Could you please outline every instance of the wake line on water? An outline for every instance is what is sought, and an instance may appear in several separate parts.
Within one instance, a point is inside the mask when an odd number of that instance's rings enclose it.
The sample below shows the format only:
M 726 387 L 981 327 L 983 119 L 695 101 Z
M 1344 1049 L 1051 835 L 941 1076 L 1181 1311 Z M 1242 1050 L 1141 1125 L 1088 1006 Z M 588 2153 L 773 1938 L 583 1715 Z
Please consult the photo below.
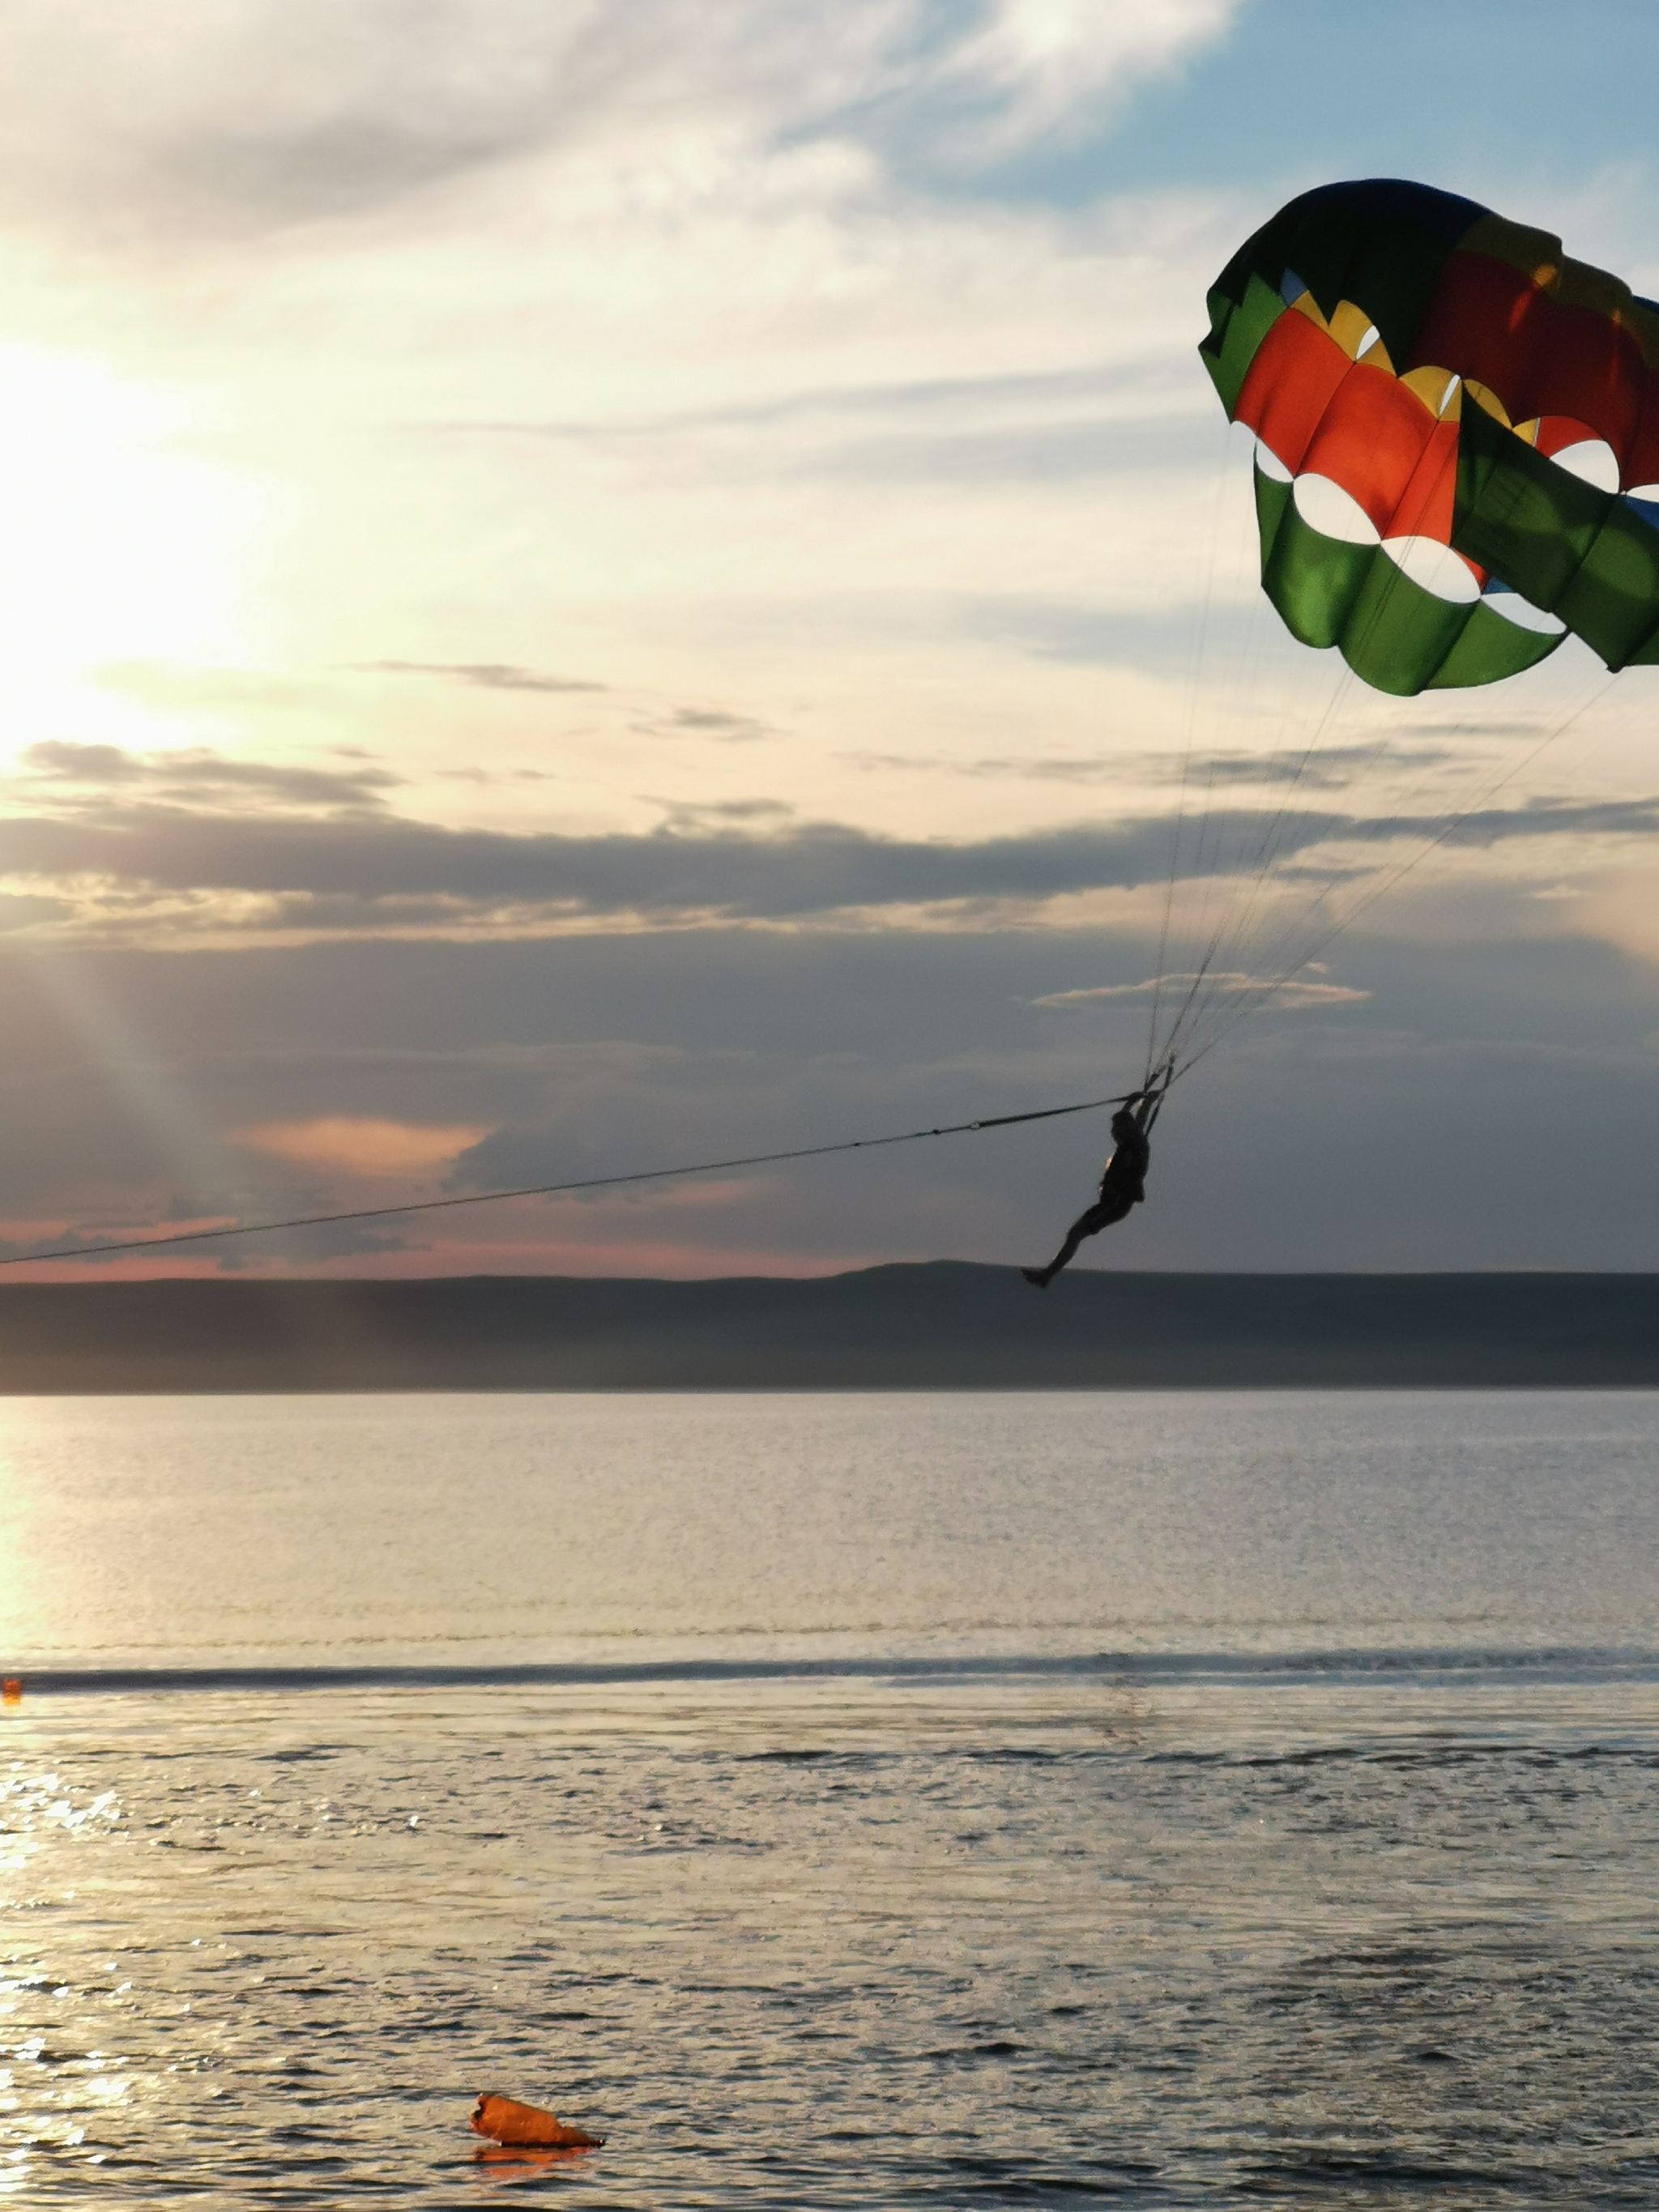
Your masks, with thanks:
M 945 1685 L 977 1680 L 1214 1681 L 1394 1680 L 1404 1686 L 1428 1684 L 1439 1678 L 1527 1680 L 1659 1682 L 1659 1652 L 1617 1649 L 1383 1649 L 1266 1653 L 1103 1652 L 1096 1654 L 488 1663 L 44 1668 L 10 1675 L 19 1697 L 207 1693 L 287 1694 L 343 1691 L 540 1686 L 555 1688 L 836 1680 Z

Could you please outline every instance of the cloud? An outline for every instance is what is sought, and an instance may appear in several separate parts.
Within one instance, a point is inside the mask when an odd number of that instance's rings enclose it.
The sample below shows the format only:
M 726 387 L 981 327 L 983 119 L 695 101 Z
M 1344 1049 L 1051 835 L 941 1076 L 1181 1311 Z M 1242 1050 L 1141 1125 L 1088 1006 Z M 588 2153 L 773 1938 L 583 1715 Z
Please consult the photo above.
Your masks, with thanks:
M 1322 746 L 1296 751 L 1151 752 L 1114 749 L 1082 756 L 994 756 L 964 758 L 848 751 L 837 757 L 853 767 L 874 772 L 897 770 L 988 780 L 1006 779 L 1079 786 L 1182 785 L 1197 796 L 1215 787 L 1268 787 L 1289 781 L 1306 790 L 1345 789 L 1360 775 L 1377 772 L 1380 747 L 1376 744 Z M 1452 750 L 1389 739 L 1386 748 L 1388 764 L 1416 770 L 1458 763 L 1464 757 Z
M 486 1127 L 470 1125 L 432 1126 L 371 1117 L 336 1115 L 260 1124 L 230 1133 L 228 1140 L 242 1147 L 308 1167 L 340 1169 L 356 1176 L 404 1177 L 426 1173 L 449 1164 L 489 1133 Z
M 255 814 L 118 797 L 130 765 L 123 757 L 111 766 L 117 783 L 95 808 L 16 817 L 0 827 L 0 876 L 25 893 L 77 899 L 86 913 L 130 930 L 173 920 L 179 927 L 295 932 L 525 930 L 595 920 L 665 926 L 714 919 L 785 923 L 903 908 L 1037 910 L 1077 895 L 1161 884 L 1169 877 L 1176 823 L 1161 814 L 952 842 L 884 836 L 844 823 L 789 820 L 772 800 L 724 802 L 675 813 L 668 825 L 644 834 L 522 833 L 441 827 L 349 803 L 317 813 Z M 1659 836 L 1659 799 L 1581 803 L 1546 799 L 1477 811 L 1449 826 L 1445 815 L 1366 816 L 1267 809 L 1214 810 L 1181 847 L 1180 873 L 1186 881 L 1254 873 L 1261 854 L 1271 852 L 1281 883 L 1301 882 L 1310 894 L 1432 840 L 1473 849 L 1558 838 L 1600 841 Z
M 711 737 L 720 742 L 754 742 L 769 734 L 766 726 L 753 718 L 721 710 L 684 708 L 675 709 L 668 719 L 671 730 Z
M 1275 1011 L 1360 1003 L 1372 996 L 1366 989 L 1328 983 L 1312 975 L 1292 979 L 1260 978 L 1246 973 L 1213 970 L 1201 976 L 1195 972 L 1170 974 L 1132 983 L 1097 986 L 1043 994 L 1031 1001 L 1036 1006 L 1055 1010 L 1084 1009 L 1112 1000 L 1149 998 L 1156 994 L 1173 993 L 1178 1004 L 1180 988 L 1204 981 L 1212 991 L 1224 991 L 1231 1000 L 1254 998 L 1271 1002 Z
M 501 787 L 560 781 L 556 772 L 520 768 L 495 771 L 476 767 L 461 769 L 441 769 L 433 772 L 438 781 L 466 783 L 481 788 Z
M 93 0 L 19 0 L 9 11 L 0 88 L 11 123 L 0 160 L 0 183 L 11 211 L 95 233 L 224 235 L 376 215 L 484 170 L 549 156 L 631 172 L 636 190 L 668 170 L 708 168 L 711 152 L 763 157 L 818 140 L 973 166 L 1079 128 L 1220 34 L 1238 9 L 1231 0 L 969 0 L 945 11 L 923 0 L 843 0 L 832 10 L 805 11 L 791 0 L 634 0 L 623 8 L 581 0 L 151 0 L 141 15 L 112 14 Z
M 447 663 L 388 659 L 355 665 L 358 672 L 422 675 L 442 678 L 474 688 L 495 690 L 556 694 L 603 692 L 609 687 L 595 683 L 502 663 Z
M 1121 100 L 1131 87 L 1166 74 L 1224 33 L 1238 10 L 1235 0 L 1137 0 L 1130 6 L 1091 4 L 1091 0 L 1001 0 L 963 40 L 945 63 L 945 79 L 960 88 L 973 121 L 960 131 L 957 141 L 963 151 L 983 159 L 1042 134 L 1066 134 Z
M 671 800 L 653 800 L 664 809 L 663 828 L 676 835 L 726 832 L 742 826 L 768 825 L 775 830 L 793 815 L 794 809 L 784 803 L 766 797 L 702 803 Z
M 1412 733 L 1415 738 L 1449 738 L 1468 744 L 1473 736 L 1486 739 L 1509 738 L 1544 737 L 1552 726 L 1552 717 L 1543 711 L 1531 715 L 1492 715 L 1475 721 L 1469 715 L 1461 720 L 1425 718 L 1413 722 Z
M 385 794 L 404 781 L 389 770 L 368 765 L 347 770 L 320 769 L 231 758 L 204 747 L 141 754 L 112 744 L 93 744 L 46 739 L 25 748 L 19 758 L 24 779 L 71 793 L 137 794 L 140 799 L 167 806 L 224 805 L 242 799 L 262 808 L 274 803 L 297 809 L 374 814 L 385 808 Z

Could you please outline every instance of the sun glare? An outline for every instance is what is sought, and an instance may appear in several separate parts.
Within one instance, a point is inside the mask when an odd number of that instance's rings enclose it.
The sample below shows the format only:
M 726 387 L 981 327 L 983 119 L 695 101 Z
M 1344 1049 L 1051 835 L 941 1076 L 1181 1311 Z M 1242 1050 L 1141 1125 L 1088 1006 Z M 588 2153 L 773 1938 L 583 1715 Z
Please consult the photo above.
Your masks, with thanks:
M 122 379 L 97 361 L 16 346 L 0 346 L 0 729 L 11 752 L 46 737 L 77 737 L 139 710 L 93 688 L 97 670 L 114 660 L 223 661 L 247 657 L 254 550 L 263 505 L 252 485 L 181 449 L 189 413 L 177 399 Z

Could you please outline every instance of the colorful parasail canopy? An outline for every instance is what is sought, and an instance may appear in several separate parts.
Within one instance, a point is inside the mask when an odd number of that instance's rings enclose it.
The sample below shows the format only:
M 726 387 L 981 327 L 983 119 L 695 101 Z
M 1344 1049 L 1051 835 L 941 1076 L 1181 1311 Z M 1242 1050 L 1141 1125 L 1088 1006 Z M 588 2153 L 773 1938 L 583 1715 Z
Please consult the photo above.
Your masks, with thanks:
M 1507 221 L 1471 200 L 1407 181 L 1372 180 L 1327 185 L 1293 199 L 1245 244 L 1210 289 L 1211 330 L 1200 351 L 1231 418 L 1253 428 L 1264 588 L 1293 635 L 1310 647 L 1336 647 L 1364 681 L 1389 694 L 1490 683 L 1534 665 L 1573 632 L 1613 668 L 1659 662 L 1659 308 L 1607 273 L 1567 258 L 1553 235 Z

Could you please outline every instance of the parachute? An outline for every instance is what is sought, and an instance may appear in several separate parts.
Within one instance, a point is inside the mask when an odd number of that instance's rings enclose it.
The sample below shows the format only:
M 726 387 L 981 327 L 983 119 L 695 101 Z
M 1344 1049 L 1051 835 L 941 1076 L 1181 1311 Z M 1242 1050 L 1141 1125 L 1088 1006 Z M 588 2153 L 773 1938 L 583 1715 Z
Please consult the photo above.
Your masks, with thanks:
M 1618 279 L 1565 257 L 1560 241 L 1453 195 L 1398 181 L 1328 185 L 1292 202 L 1244 245 L 1210 291 L 1211 332 L 1200 351 L 1230 416 L 1257 432 L 1257 501 L 1266 590 L 1294 635 L 1312 647 L 1336 646 L 1363 681 L 1392 694 L 1486 684 L 1522 672 L 1575 632 L 1613 669 L 1659 660 L 1659 304 L 1638 299 Z M 1604 489 L 1560 464 L 1561 454 L 1598 443 L 1611 453 L 1617 483 Z M 1559 621 L 1553 633 L 1524 625 L 1516 599 Z
M 1283 736 L 1254 770 L 1239 752 L 1188 747 L 1148 1045 L 1146 1079 L 1178 1074 L 1254 1007 L 1275 1003 L 1352 915 L 1467 821 L 1517 769 L 1492 760 L 1498 723 L 1470 705 L 1458 726 L 1413 716 L 1409 702 L 1433 691 L 1468 692 L 1536 669 L 1574 637 L 1612 671 L 1659 663 L 1659 304 L 1565 252 L 1559 240 L 1457 195 L 1397 179 L 1324 185 L 1291 201 L 1244 243 L 1211 287 L 1201 357 L 1230 421 L 1253 434 L 1254 521 L 1261 588 L 1291 640 L 1340 655 L 1339 676 L 1367 687 L 1357 703 L 1339 686 L 1297 710 L 1298 678 L 1287 673 L 1278 704 L 1261 697 L 1260 640 L 1240 680 Z M 1553 684 L 1506 724 L 1528 761 L 1585 710 Z M 1453 789 L 1455 750 L 1477 785 Z M 1304 980 L 1304 998 L 1338 988 Z

